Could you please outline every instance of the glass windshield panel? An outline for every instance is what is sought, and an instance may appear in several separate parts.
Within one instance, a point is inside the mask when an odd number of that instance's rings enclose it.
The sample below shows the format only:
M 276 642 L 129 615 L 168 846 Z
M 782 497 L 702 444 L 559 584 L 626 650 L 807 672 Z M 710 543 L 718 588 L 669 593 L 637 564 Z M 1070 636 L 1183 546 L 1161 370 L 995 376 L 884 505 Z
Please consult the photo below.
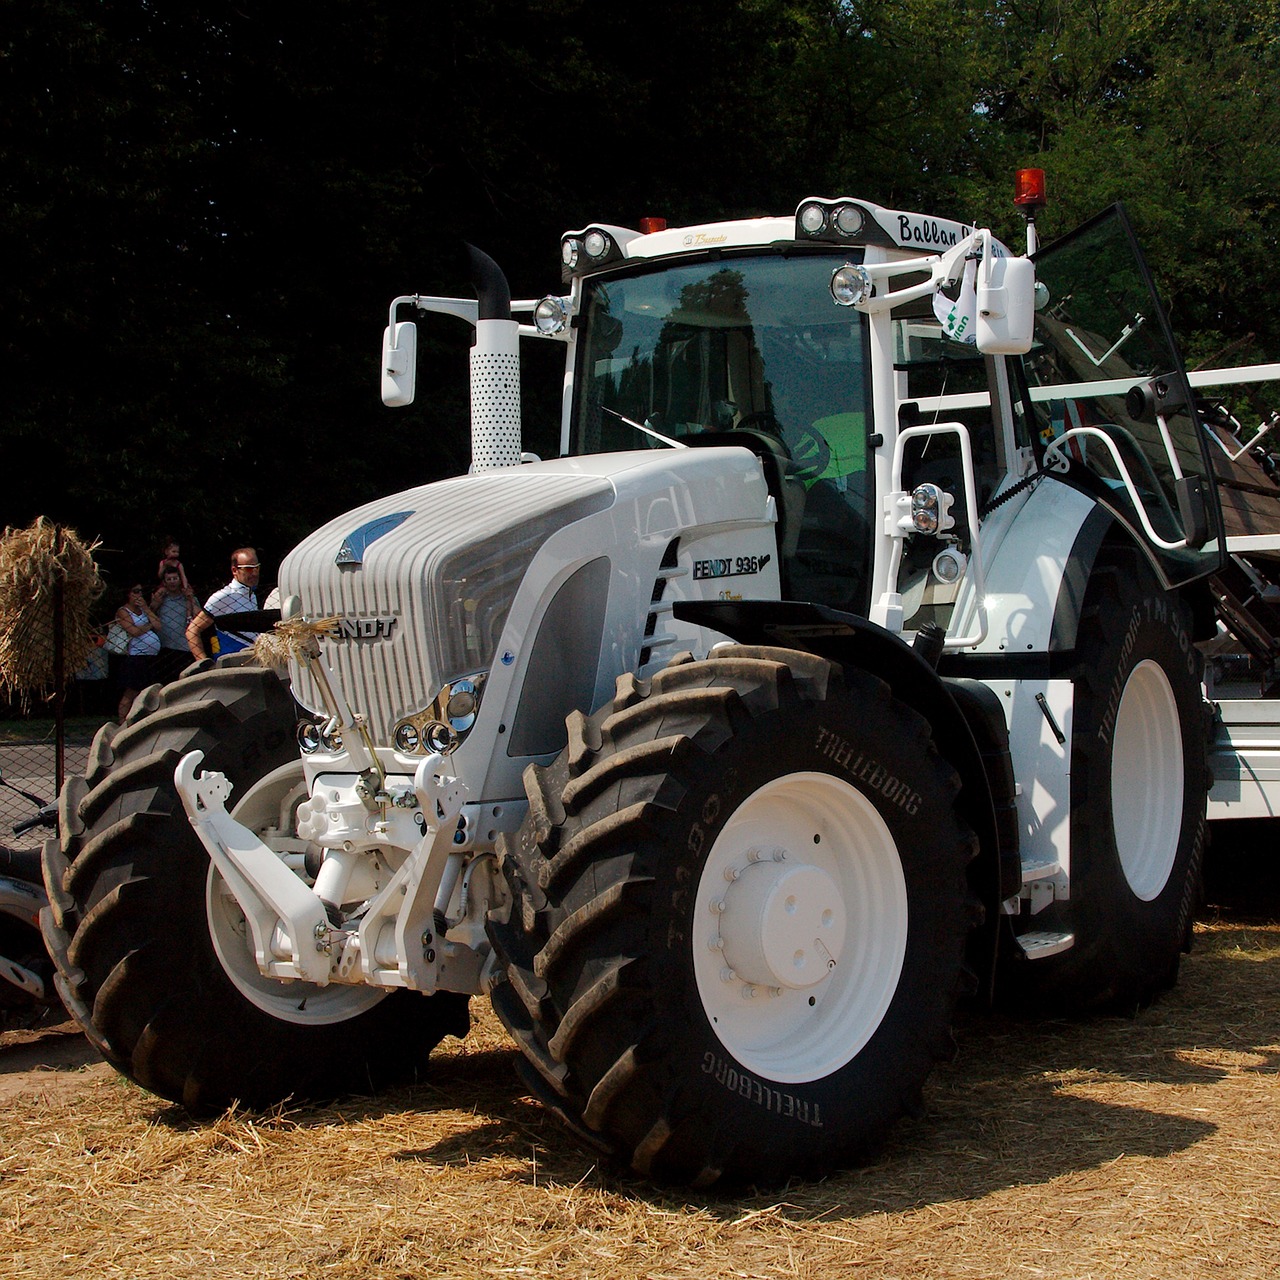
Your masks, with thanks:
M 691 446 L 741 444 L 760 455 L 777 502 L 784 594 L 863 613 L 868 575 L 870 485 L 867 480 L 869 393 L 864 317 L 834 304 L 828 289 L 832 271 L 847 257 L 762 255 L 678 263 L 632 275 L 614 276 L 586 283 L 579 340 L 571 452 L 584 453 L 667 447 L 670 440 Z
M 1088 490 L 1118 514 L 1151 546 L 1171 583 L 1188 580 L 1217 568 L 1219 555 L 1217 510 L 1203 436 L 1178 352 L 1137 245 L 1122 211 L 1117 207 L 1036 255 L 1037 279 L 1049 292 L 1036 317 L 1035 346 L 1025 361 L 1040 444 L 1068 438 L 1047 459 L 1067 468 L 1064 478 Z M 1160 542 L 1178 543 L 1187 536 L 1190 510 L 1179 502 L 1179 480 L 1202 481 L 1208 538 L 1202 547 L 1161 547 Z M 1136 384 L 1156 384 L 1166 391 L 1163 421 L 1130 403 L 1125 394 Z

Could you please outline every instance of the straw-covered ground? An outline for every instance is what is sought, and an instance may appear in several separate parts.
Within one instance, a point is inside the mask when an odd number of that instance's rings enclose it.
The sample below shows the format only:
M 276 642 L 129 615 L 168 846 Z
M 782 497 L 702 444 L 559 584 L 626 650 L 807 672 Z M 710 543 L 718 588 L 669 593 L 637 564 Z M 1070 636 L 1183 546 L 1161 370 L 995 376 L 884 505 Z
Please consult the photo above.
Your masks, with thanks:
M 753 1277 L 1102 1278 L 1273 1277 L 1280 1255 L 1280 926 L 1230 918 L 1202 923 L 1178 988 L 1137 1018 L 1020 1023 L 998 1016 L 967 1016 L 958 1032 L 959 1056 L 935 1076 L 924 1115 L 903 1125 L 876 1164 L 771 1194 L 685 1195 L 604 1175 L 516 1085 L 511 1050 L 480 1000 L 473 1034 L 436 1054 L 428 1083 L 378 1099 L 197 1123 L 121 1079 L 92 1056 L 70 1027 L 0 1039 L 0 1272 L 6 1277 L 361 1277 Z

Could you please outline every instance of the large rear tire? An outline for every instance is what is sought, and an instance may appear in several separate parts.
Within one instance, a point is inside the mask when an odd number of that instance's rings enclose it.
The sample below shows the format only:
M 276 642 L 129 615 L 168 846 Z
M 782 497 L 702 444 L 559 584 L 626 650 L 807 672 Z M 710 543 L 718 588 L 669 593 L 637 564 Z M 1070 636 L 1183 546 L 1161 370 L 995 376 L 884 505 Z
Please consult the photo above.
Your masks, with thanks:
M 60 839 L 45 844 L 45 879 L 51 902 L 43 918 L 45 940 L 59 968 L 59 992 L 102 1055 L 138 1084 L 194 1111 L 219 1110 L 234 1102 L 265 1108 L 286 1098 L 331 1097 L 410 1079 L 444 1034 L 466 1034 L 467 998 L 447 993 L 429 997 L 335 984 L 324 987 L 264 979 L 253 964 L 242 916 L 190 827 L 173 783 L 174 766 L 191 749 L 205 752 L 205 768 L 224 773 L 233 785 L 233 814 L 257 831 L 286 828 L 303 793 L 293 730 L 297 712 L 286 685 L 270 670 L 242 665 L 199 672 L 141 695 L 123 726 L 105 725 L 92 747 L 87 776 L 68 779 L 60 800 Z
M 1112 547 L 1089 580 L 1077 639 L 1071 761 L 1071 897 L 1030 919 L 1030 928 L 1075 934 L 1070 950 L 1021 965 L 1014 984 L 1041 1009 L 1048 1005 L 1078 1010 L 1133 1012 L 1175 983 L 1181 953 L 1190 947 L 1192 917 L 1199 890 L 1206 826 L 1208 721 L 1201 691 L 1202 658 L 1192 641 L 1192 616 L 1183 601 L 1160 586 L 1143 556 L 1134 548 Z
M 664 1181 L 707 1185 L 717 1180 L 776 1182 L 856 1160 L 917 1100 L 933 1063 L 950 1045 L 950 1021 L 975 908 L 965 877 L 975 843 L 955 811 L 957 776 L 934 749 L 927 724 L 871 676 L 790 651 L 733 647 L 700 662 L 680 658 L 646 684 L 623 676 L 614 702 L 589 719 L 570 717 L 570 745 L 554 765 L 526 773 L 531 816 L 502 850 L 513 905 L 490 919 L 490 933 L 508 978 L 493 990 L 494 1006 L 525 1054 L 527 1082 L 586 1140 L 613 1153 L 633 1171 Z

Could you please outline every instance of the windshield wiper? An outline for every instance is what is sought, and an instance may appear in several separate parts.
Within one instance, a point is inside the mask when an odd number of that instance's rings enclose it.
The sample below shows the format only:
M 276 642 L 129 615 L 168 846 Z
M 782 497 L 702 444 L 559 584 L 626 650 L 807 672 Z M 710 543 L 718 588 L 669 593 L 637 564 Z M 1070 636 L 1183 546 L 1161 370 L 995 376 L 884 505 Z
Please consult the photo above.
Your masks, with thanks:
M 674 439 L 629 418 L 617 411 L 607 406 L 601 406 L 603 411 L 612 415 L 630 427 L 667 445 L 674 448 L 689 448 L 688 444 L 679 440 Z

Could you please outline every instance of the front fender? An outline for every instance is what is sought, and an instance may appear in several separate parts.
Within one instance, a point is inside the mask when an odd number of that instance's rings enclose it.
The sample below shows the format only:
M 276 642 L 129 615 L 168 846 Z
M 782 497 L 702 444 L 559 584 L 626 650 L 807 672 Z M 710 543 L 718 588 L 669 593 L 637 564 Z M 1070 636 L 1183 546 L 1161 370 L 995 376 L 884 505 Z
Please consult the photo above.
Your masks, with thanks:
M 938 749 L 959 775 L 962 786 L 958 801 L 960 811 L 978 836 L 979 850 L 970 880 L 985 910 L 983 971 L 994 958 L 1000 903 L 1020 890 L 1021 880 L 1017 822 L 1013 818 L 1013 772 L 1009 763 L 1007 730 L 997 700 L 994 713 L 969 681 L 945 682 L 931 665 L 900 638 L 868 620 L 819 605 L 799 602 L 740 601 L 736 602 L 689 602 L 675 605 L 676 616 L 728 636 L 739 643 L 783 647 L 814 653 L 845 666 L 860 668 L 887 682 L 896 697 L 929 720 Z

